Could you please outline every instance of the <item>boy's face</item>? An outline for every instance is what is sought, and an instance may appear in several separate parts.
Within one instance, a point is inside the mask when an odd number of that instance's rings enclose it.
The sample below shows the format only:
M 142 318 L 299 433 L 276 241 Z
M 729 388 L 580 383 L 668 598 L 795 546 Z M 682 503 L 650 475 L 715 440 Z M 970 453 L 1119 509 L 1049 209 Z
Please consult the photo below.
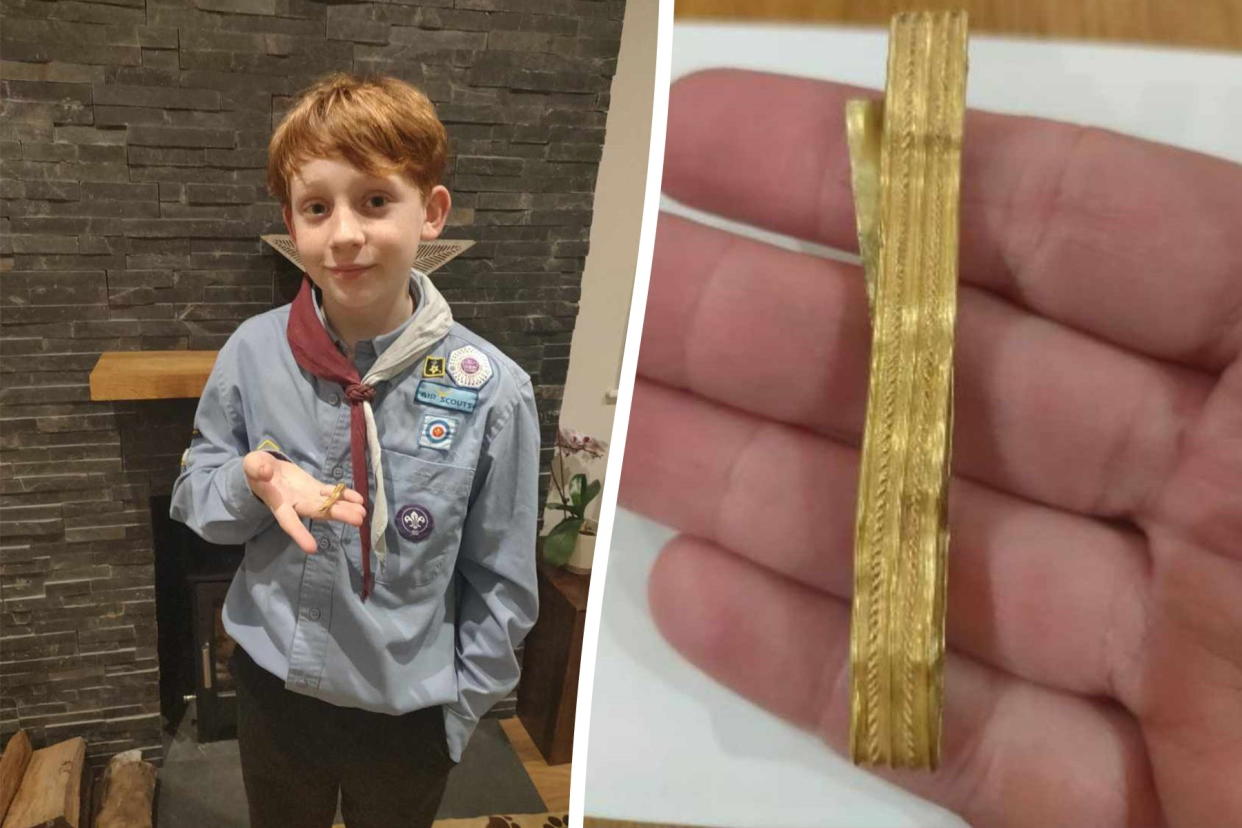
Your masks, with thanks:
M 396 171 L 384 178 L 368 175 L 341 158 L 320 158 L 303 163 L 290 183 L 290 203 L 284 210 L 285 221 L 306 272 L 324 294 L 324 303 L 335 312 L 372 318 L 391 309 L 408 289 L 409 275 L 420 241 L 437 238 L 449 213 L 450 197 L 444 186 L 436 186 L 424 200 L 421 191 Z

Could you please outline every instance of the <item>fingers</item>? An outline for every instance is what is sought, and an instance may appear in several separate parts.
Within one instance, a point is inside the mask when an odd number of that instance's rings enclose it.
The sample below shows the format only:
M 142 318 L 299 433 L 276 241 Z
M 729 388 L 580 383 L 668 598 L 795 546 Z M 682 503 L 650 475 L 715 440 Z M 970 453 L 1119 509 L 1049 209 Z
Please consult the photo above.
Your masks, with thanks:
M 322 503 L 330 497 L 335 486 L 324 484 L 320 492 L 321 500 L 311 513 L 306 516 L 318 519 L 328 519 L 340 521 L 357 527 L 361 526 L 366 516 L 363 496 L 355 490 L 347 488 L 343 490 L 338 500 L 334 502 L 326 516 L 322 513 Z
M 306 527 L 304 526 L 296 509 L 291 504 L 283 504 L 273 510 L 278 524 L 293 541 L 307 554 L 314 554 L 317 550 L 317 543 Z
M 1062 690 L 1115 697 L 1133 709 L 1140 687 L 1146 599 L 1150 592 L 1143 535 L 1098 521 L 1047 508 L 956 479 L 949 494 L 948 635 L 952 647 L 1010 673 Z M 859 457 L 856 449 L 796 428 L 771 423 L 647 382 L 636 383 L 620 488 L 623 504 L 687 533 L 709 539 L 758 565 L 845 600 L 852 594 L 852 569 Z
M 326 519 L 338 521 L 357 527 L 361 527 L 366 517 L 366 511 L 361 505 L 351 503 L 347 504 L 339 502 L 332 507 Z
M 962 173 L 961 274 L 964 280 L 999 293 L 1046 316 L 1128 348 L 1216 372 L 1242 350 L 1242 248 L 1235 243 L 1242 206 L 1242 167 L 1214 158 L 1110 133 L 1042 120 L 973 112 L 967 115 Z M 735 70 L 712 70 L 679 79 L 670 92 L 663 190 L 688 205 L 767 228 L 852 251 L 857 247 L 843 110 L 848 97 L 877 97 L 877 90 Z
M 317 550 L 317 542 L 302 522 L 303 518 L 340 521 L 360 528 L 366 519 L 366 509 L 362 495 L 353 489 L 344 489 L 325 515 L 322 506 L 331 495 L 336 486 L 316 481 L 293 464 L 280 463 L 292 470 L 292 476 L 277 465 L 277 461 L 263 453 L 265 457 L 247 458 L 246 463 L 253 463 L 253 478 L 256 491 L 261 493 L 276 517 L 278 524 L 303 552 L 311 554 Z M 306 492 L 307 480 L 313 492 Z
M 1154 825 L 1160 822 L 1142 740 L 1132 719 L 1111 706 L 1037 687 L 951 653 L 946 660 L 943 766 L 935 773 L 880 771 L 880 775 L 963 815 L 971 824 L 1005 826 L 1099 825 Z M 778 576 L 698 539 L 678 538 L 665 548 L 652 573 L 649 593 L 653 615 L 664 636 L 691 661 L 729 687 L 784 718 L 817 731 L 839 751 L 848 744 L 848 607 L 845 602 Z
M 1125 352 L 1025 312 L 987 292 L 963 285 L 959 294 L 955 356 L 955 472 L 1027 498 L 1084 513 L 1123 515 L 1143 509 L 1154 491 L 1165 483 L 1179 438 L 1211 389 L 1204 375 Z M 765 416 L 860 440 L 866 403 L 870 329 L 861 268 L 786 251 L 665 214 L 659 224 L 639 365 L 641 375 Z
M 338 502 L 342 501 L 356 503 L 363 503 L 362 495 L 354 489 L 346 487 L 342 489 Z M 318 483 L 320 496 L 324 498 L 330 497 L 335 489 L 337 484 L 320 483 Z

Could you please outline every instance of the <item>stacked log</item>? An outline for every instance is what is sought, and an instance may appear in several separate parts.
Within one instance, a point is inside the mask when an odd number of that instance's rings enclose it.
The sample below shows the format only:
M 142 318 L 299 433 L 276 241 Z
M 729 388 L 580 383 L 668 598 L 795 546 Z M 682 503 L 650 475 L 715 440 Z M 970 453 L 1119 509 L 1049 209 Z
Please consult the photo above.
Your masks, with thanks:
M 30 741 L 25 731 L 21 729 L 9 741 L 4 752 L 0 757 L 0 823 L 4 822 L 9 807 L 17 792 L 30 760 L 32 752 Z
M 84 793 L 88 788 L 85 772 L 86 742 L 79 737 L 33 751 L 26 731 L 18 731 L 9 741 L 0 757 L 0 828 L 152 828 L 156 767 L 141 759 L 141 751 L 133 750 L 113 756 L 104 772 L 102 803 L 92 825 Z
M 86 743 L 83 738 L 74 738 L 30 752 L 20 782 L 4 816 L 2 828 L 81 828 L 83 777 L 85 766 Z M 25 732 L 19 732 L 5 749 L 6 756 L 20 737 L 29 745 Z M 22 752 L 20 743 L 16 749 Z

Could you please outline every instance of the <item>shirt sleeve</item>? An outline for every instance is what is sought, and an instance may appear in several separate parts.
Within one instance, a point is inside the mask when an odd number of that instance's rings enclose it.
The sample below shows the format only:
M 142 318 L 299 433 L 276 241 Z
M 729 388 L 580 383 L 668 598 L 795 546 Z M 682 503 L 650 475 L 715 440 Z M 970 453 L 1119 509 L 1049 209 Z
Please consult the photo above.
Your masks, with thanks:
M 239 545 L 256 536 L 275 520 L 270 508 L 251 491 L 242 468 L 243 457 L 250 451 L 247 432 L 240 408 L 241 394 L 238 382 L 236 334 L 221 349 L 201 396 L 195 417 L 195 435 L 184 457 L 182 470 L 174 484 L 171 498 L 170 517 L 182 522 L 208 542 L 224 545 Z
M 445 706 L 445 726 L 450 756 L 458 762 L 479 719 L 517 685 L 520 669 L 515 650 L 535 622 L 538 610 L 538 591 L 536 573 L 537 493 L 540 434 L 532 387 L 527 378 L 506 420 L 499 424 L 484 451 L 479 471 L 485 474 L 466 517 L 457 565 L 458 591 L 456 654 L 458 702 Z

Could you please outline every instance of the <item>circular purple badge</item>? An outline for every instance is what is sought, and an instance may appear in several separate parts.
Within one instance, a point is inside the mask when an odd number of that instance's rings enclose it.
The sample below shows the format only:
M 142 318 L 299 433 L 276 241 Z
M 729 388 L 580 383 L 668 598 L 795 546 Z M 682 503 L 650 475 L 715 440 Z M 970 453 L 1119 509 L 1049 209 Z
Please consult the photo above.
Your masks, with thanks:
M 424 540 L 431 532 L 434 526 L 434 522 L 431 513 L 423 506 L 416 504 L 411 504 L 401 508 L 396 517 L 395 523 L 400 534 L 408 540 L 416 542 Z
M 479 362 L 474 357 L 466 357 L 461 362 L 461 368 L 468 374 L 473 374 L 478 372 L 480 368 Z

